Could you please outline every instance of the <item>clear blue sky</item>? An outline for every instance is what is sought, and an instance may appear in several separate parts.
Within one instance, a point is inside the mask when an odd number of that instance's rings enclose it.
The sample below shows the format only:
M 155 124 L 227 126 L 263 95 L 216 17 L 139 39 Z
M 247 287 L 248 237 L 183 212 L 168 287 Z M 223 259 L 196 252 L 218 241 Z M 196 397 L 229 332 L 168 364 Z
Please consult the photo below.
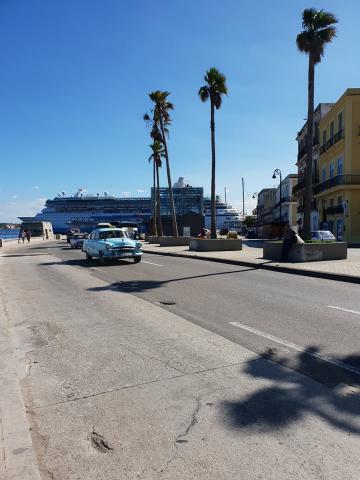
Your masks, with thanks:
M 266 0 L 170 0 L 139 1 L 111 0 L 0 0 L 0 156 L 1 168 L 0 191 L 0 221 L 15 220 L 16 215 L 36 213 L 45 199 L 63 190 L 73 193 L 81 186 L 92 192 L 107 190 L 118 195 L 141 195 L 151 187 L 151 169 L 147 162 L 149 138 L 141 116 L 151 107 L 146 93 L 156 89 L 169 90 L 175 106 L 169 144 L 173 180 L 182 175 L 193 185 L 203 186 L 208 193 L 210 182 L 210 151 L 209 104 L 201 104 L 196 95 L 206 69 L 214 65 L 226 75 L 230 92 L 216 116 L 217 134 L 217 189 L 220 194 L 227 185 L 229 200 L 238 207 L 241 202 L 241 176 L 245 178 L 248 210 L 252 193 L 273 184 L 271 177 L 274 168 L 281 168 L 284 174 L 296 172 L 296 132 L 301 128 L 306 114 L 307 83 L 307 58 L 296 51 L 295 38 L 301 27 L 301 11 L 312 6 L 332 11 L 339 17 L 338 38 L 326 49 L 326 57 L 316 72 L 316 101 L 330 102 L 336 100 L 347 87 L 360 87 L 360 62 L 358 49 L 360 6 L 359 0 L 313 2 L 280 0 L 273 2 Z M 162 182 L 165 187 L 166 179 L 163 171 Z

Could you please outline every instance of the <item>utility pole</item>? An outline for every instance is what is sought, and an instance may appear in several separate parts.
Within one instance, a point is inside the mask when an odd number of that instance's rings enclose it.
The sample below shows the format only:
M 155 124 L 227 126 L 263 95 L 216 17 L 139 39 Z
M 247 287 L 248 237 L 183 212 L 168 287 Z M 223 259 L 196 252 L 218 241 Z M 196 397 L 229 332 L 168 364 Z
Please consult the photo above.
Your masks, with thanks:
M 244 179 L 242 176 L 242 195 L 243 207 L 242 212 L 244 217 L 245 215 L 245 208 L 244 204 L 245 206 L 244 197 Z

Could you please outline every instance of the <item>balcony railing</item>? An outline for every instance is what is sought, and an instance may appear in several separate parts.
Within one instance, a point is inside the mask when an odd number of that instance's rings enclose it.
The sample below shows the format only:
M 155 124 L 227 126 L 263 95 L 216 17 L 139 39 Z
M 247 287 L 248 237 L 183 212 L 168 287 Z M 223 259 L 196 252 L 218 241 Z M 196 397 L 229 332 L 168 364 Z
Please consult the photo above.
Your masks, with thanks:
M 314 186 L 314 194 L 318 194 L 325 191 L 337 186 L 346 185 L 360 185 L 360 175 L 356 174 L 352 175 L 351 173 L 347 175 L 341 175 L 335 176 L 319 184 Z
M 313 200 L 311 203 L 311 211 L 316 211 L 317 209 L 316 200 Z M 303 213 L 304 211 L 304 205 L 299 205 L 297 208 L 297 213 Z
M 303 149 L 299 150 L 297 158 L 298 158 L 299 161 L 306 153 L 306 148 L 301 148 Z
M 343 205 L 338 205 L 334 206 L 331 206 L 326 208 L 326 213 L 329 215 L 333 215 L 342 214 L 344 213 L 344 209 Z
M 327 142 L 320 146 L 319 152 L 321 156 L 325 151 L 329 150 L 329 149 L 343 138 L 344 138 L 344 129 L 340 129 L 337 133 L 330 138 Z
M 292 191 L 293 195 L 295 195 L 301 191 L 305 188 L 305 180 L 301 180 L 294 186 Z

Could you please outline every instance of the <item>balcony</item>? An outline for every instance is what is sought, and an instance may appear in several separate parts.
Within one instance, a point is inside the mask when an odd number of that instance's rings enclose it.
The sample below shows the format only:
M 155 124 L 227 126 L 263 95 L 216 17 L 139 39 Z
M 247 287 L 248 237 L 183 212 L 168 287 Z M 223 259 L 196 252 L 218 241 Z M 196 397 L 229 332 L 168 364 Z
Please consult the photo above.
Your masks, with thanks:
M 316 195 L 333 188 L 338 186 L 347 185 L 360 185 L 360 175 L 356 174 L 355 175 L 349 174 L 351 175 L 341 175 L 335 176 L 321 183 L 317 184 L 314 188 L 314 194 Z
M 326 208 L 326 211 L 327 215 L 333 215 L 344 214 L 344 209 L 343 205 L 337 205 L 335 206 L 331 206 Z
M 294 186 L 292 191 L 293 195 L 295 195 L 297 194 L 305 188 L 305 181 L 306 180 L 302 179 Z
M 343 138 L 344 138 L 344 129 L 340 129 L 335 135 L 330 138 L 327 142 L 320 146 L 319 152 L 321 156 L 325 151 L 329 150 L 329 149 Z
M 301 148 L 303 149 L 299 150 L 298 155 L 297 157 L 298 161 L 303 158 L 306 153 L 306 148 Z
M 314 199 L 311 203 L 311 211 L 317 211 L 317 207 L 316 202 Z M 297 208 L 297 213 L 303 213 L 304 211 L 304 205 L 299 205 Z

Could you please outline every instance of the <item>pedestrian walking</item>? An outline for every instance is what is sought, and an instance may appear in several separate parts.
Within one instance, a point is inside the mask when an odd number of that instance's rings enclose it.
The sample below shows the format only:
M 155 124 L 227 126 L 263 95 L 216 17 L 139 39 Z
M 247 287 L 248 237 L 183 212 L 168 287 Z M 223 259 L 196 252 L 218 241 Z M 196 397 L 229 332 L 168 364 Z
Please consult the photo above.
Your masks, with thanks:
M 30 243 L 31 235 L 31 233 L 29 229 L 26 233 L 26 237 L 29 244 Z
M 21 232 L 21 235 L 22 243 L 24 243 L 26 237 L 26 233 L 23 229 Z
M 286 226 L 283 243 L 282 248 L 281 260 L 284 261 L 288 261 L 288 258 L 292 247 L 296 242 L 297 244 L 297 236 L 295 231 L 291 228 L 289 224 L 286 225 Z

